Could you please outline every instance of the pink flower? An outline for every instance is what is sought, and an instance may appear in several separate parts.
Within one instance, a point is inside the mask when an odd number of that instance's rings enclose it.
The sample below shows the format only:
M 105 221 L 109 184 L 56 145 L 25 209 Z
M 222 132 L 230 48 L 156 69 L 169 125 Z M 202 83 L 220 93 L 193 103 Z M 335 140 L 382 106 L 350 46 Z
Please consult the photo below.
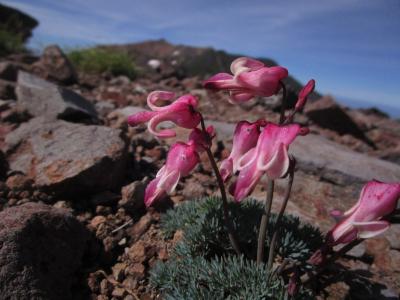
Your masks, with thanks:
M 196 166 L 200 160 L 198 152 L 204 151 L 204 148 L 210 143 L 210 139 L 206 139 L 200 130 L 196 128 L 191 132 L 188 143 L 178 142 L 171 146 L 165 164 L 158 172 L 155 179 L 152 180 L 148 185 L 145 192 L 145 205 L 148 207 L 157 200 L 161 199 L 167 194 L 171 193 L 176 187 L 181 177 L 187 176 Z M 213 134 L 215 129 L 211 126 L 207 128 L 208 134 Z
M 397 201 L 400 196 L 400 183 L 384 183 L 377 181 L 370 181 L 362 189 L 358 202 L 350 209 L 343 214 L 339 215 L 335 210 L 335 216 L 343 218 L 328 232 L 327 239 L 328 243 L 332 246 L 339 244 L 346 244 L 358 238 L 368 238 L 373 237 L 383 232 L 390 227 L 390 222 L 381 219 L 390 214 L 396 207 Z
M 311 79 L 303 88 L 300 92 L 298 96 L 298 99 L 296 103 L 295 108 L 296 111 L 300 111 L 303 108 L 307 101 L 308 96 L 314 91 L 315 87 L 315 80 Z
M 279 126 L 275 124 L 269 123 L 262 131 L 258 139 L 256 147 L 251 149 L 244 155 L 240 158 L 238 168 L 240 172 L 237 179 L 230 188 L 230 192 L 234 197 L 236 201 L 240 201 L 251 193 L 264 173 L 271 179 L 276 179 L 285 176 L 289 168 L 290 160 L 288 153 L 289 146 L 298 135 L 304 135 L 308 133 L 308 129 L 297 124 L 292 124 L 283 126 Z
M 196 151 L 200 153 L 200 152 L 205 151 L 205 148 L 207 148 L 211 147 L 212 141 L 212 140 L 216 135 L 215 128 L 211 125 L 206 128 L 207 135 L 204 134 L 203 131 L 198 128 L 193 129 L 189 136 L 189 141 L 191 140 L 196 141 Z
M 240 158 L 247 152 L 252 148 L 256 146 L 258 138 L 260 134 L 260 127 L 266 126 L 267 122 L 263 120 L 259 120 L 253 123 L 245 121 L 240 121 L 236 126 L 233 139 L 233 143 L 231 152 L 228 158 L 227 158 L 221 163 L 220 170 L 221 175 L 224 181 L 226 181 L 233 174 L 238 170 L 238 163 Z
M 171 121 L 177 125 L 184 128 L 191 129 L 195 128 L 199 124 L 201 117 L 200 113 L 196 112 L 195 109 L 197 107 L 198 103 L 195 97 L 189 94 L 180 97 L 170 105 L 164 106 L 156 106 L 156 102 L 160 100 L 163 101 L 170 101 L 174 98 L 175 94 L 171 92 L 155 91 L 150 93 L 147 99 L 147 104 L 153 111 L 143 111 L 128 117 L 128 125 L 133 126 L 149 121 L 148 128 L 151 133 L 160 138 L 167 138 L 176 136 L 176 132 L 170 129 L 166 129 L 159 131 L 156 130 L 158 124 L 164 121 Z
M 231 71 L 233 75 L 226 73 L 218 73 L 207 80 L 203 83 L 205 88 L 220 90 L 227 90 L 230 92 L 231 102 L 236 103 L 245 102 L 257 96 L 268 97 L 278 93 L 280 86 L 280 81 L 288 76 L 288 70 L 280 66 L 266 67 L 262 62 L 246 57 L 241 57 L 233 61 L 231 65 Z

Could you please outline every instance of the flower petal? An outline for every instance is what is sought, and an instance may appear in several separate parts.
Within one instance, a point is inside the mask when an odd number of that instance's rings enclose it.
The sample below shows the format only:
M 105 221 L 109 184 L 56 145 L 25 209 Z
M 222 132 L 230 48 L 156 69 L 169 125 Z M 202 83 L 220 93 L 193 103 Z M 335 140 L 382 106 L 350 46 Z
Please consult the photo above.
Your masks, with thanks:
M 174 98 L 175 94 L 174 92 L 162 91 L 154 91 L 150 93 L 147 98 L 147 105 L 154 111 L 160 111 L 165 109 L 169 106 L 156 106 L 155 103 L 159 100 L 166 101 L 170 101 Z
M 255 95 L 251 93 L 242 91 L 231 91 L 230 94 L 230 99 L 229 101 L 233 104 L 242 103 L 248 101 L 253 98 L 254 98 Z
M 254 71 L 264 67 L 265 65 L 263 62 L 253 59 L 246 57 L 240 57 L 236 59 L 231 63 L 230 71 L 231 69 L 232 74 L 237 74 L 241 72 L 248 71 Z
M 261 178 L 264 172 L 257 170 L 255 162 L 253 164 L 240 171 L 237 180 L 232 184 L 230 188 L 230 192 L 234 197 L 235 201 L 240 202 L 252 192 Z
M 256 159 L 256 155 L 255 154 L 256 148 L 254 147 L 247 152 L 240 158 L 239 159 L 237 165 L 237 170 L 239 170 L 239 171 L 245 168 L 252 163 Z
M 330 213 L 329 213 L 331 217 L 335 219 L 336 222 L 338 222 L 343 219 L 344 215 L 344 213 L 340 210 L 337 209 L 330 211 Z
M 158 177 L 162 176 L 166 169 L 166 168 L 165 164 L 162 168 L 160 168 L 156 175 L 156 177 Z
M 158 188 L 158 181 L 159 183 L 161 177 L 157 177 L 151 181 L 147 186 L 145 191 L 145 195 L 144 202 L 146 207 L 147 207 L 151 206 L 153 202 L 164 197 L 166 193 L 165 192 L 163 189 Z
M 127 121 L 129 126 L 131 126 L 133 127 L 146 122 L 150 120 L 155 114 L 154 112 L 148 111 L 142 111 L 130 116 L 129 116 Z
M 299 111 L 300 110 L 305 106 L 308 96 L 314 91 L 315 85 L 315 80 L 311 79 L 302 89 L 299 93 L 298 98 L 298 99 L 295 106 L 295 110 Z
M 278 144 L 278 148 L 270 160 L 266 164 L 263 157 L 260 157 L 257 162 L 257 168 L 261 171 L 266 171 L 269 178 L 271 179 L 275 179 L 283 177 L 287 173 L 290 164 L 290 160 L 288 155 L 287 148 L 283 143 Z
M 175 190 L 180 178 L 180 173 L 178 170 L 174 170 L 170 172 L 169 173 L 165 172 L 164 173 L 157 185 L 157 189 L 158 188 L 165 190 L 168 194 Z
M 233 78 L 233 76 L 227 73 L 219 73 L 215 75 L 204 81 L 203 84 L 204 88 L 211 89 L 218 89 L 227 88 L 227 86 L 231 86 L 234 85 Z
M 221 176 L 224 182 L 231 176 L 232 176 L 233 170 L 233 162 L 232 158 L 226 158 L 221 164 L 220 168 L 219 168 Z
M 381 221 L 361 222 L 352 222 L 353 226 L 357 229 L 358 233 L 358 237 L 364 239 L 374 237 L 382 233 L 387 230 L 390 226 L 390 223 L 386 221 L 382 220 Z
M 398 200 L 400 196 L 400 183 L 383 183 L 375 180 L 367 183 L 360 196 L 357 212 L 355 212 L 356 215 L 354 220 L 358 222 L 378 220 L 378 219 L 391 213 L 396 207 Z
M 165 121 L 169 120 L 168 118 L 168 114 L 164 114 L 160 113 L 158 114 L 152 118 L 148 124 L 148 131 L 157 137 L 162 138 L 166 138 L 175 137 L 177 133 L 173 130 L 169 129 L 165 129 L 158 131 L 157 130 L 157 125 L 162 122 Z

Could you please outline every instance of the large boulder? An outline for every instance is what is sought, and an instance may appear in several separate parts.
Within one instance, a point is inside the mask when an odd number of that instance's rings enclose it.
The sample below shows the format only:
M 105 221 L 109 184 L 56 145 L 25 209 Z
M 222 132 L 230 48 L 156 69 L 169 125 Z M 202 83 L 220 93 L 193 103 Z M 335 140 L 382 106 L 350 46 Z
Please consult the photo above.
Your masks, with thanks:
M 43 204 L 28 203 L 23 205 L 6 209 L 0 213 L 0 291 L 2 299 L 72 299 L 71 286 L 74 276 L 80 265 L 88 237 L 85 227 L 74 217 L 64 209 L 56 209 Z
M 26 72 L 20 71 L 18 74 L 17 86 L 16 91 L 18 104 L 25 109 L 33 116 L 44 116 L 50 119 L 54 119 L 56 118 L 71 121 L 77 121 L 90 118 L 97 118 L 97 114 L 93 104 L 81 96 L 70 90 L 58 86 Z
M 69 60 L 60 48 L 56 45 L 52 45 L 45 48 L 41 57 L 36 63 L 32 65 L 33 72 L 47 79 L 56 81 L 65 84 L 72 84 L 77 82 L 77 76 L 73 67 Z
M 359 127 L 355 121 L 346 112 L 339 104 L 335 102 L 333 98 L 329 96 L 325 96 L 317 101 L 313 102 L 306 106 L 305 113 L 313 122 L 321 127 L 329 129 L 334 131 L 340 134 L 340 135 L 349 134 L 361 140 L 374 147 L 374 144 L 366 137 L 364 133 Z
M 2 29 L 19 36 L 25 42 L 32 34 L 32 30 L 38 25 L 38 21 L 26 14 L 14 8 L 10 7 L 0 4 L 0 26 Z
M 126 143 L 121 137 L 121 130 L 92 125 L 88 126 L 62 121 L 50 121 L 43 118 L 35 118 L 24 124 L 6 136 L 6 152 L 10 166 L 10 170 L 23 172 L 33 179 L 38 187 L 65 196 L 77 193 L 85 193 L 98 192 L 116 187 L 120 184 L 124 176 L 127 165 L 127 148 Z

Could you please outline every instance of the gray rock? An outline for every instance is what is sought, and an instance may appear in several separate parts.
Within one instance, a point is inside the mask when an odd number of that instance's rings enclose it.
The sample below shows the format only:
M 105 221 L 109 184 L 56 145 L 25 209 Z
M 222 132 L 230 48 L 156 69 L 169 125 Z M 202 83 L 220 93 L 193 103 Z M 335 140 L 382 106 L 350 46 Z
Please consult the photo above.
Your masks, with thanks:
M 33 72 L 39 75 L 44 78 L 56 81 L 65 84 L 72 84 L 77 82 L 77 76 L 75 71 L 71 63 L 67 57 L 60 48 L 59 46 L 55 45 L 50 45 L 43 50 L 43 54 L 37 62 L 32 65 Z
M 35 118 L 24 124 L 6 136 L 6 153 L 8 157 L 11 171 L 21 171 L 33 179 L 38 187 L 67 195 L 78 193 L 100 192 L 118 186 L 126 171 L 127 151 L 126 143 L 120 136 L 122 131 L 106 127 L 92 125 L 86 126 L 58 120 L 53 121 L 42 118 Z
M 90 118 L 97 118 L 97 114 L 93 104 L 84 98 L 72 91 L 58 86 L 26 72 L 20 71 L 18 74 L 17 88 L 16 89 L 18 104 L 25 109 L 33 116 L 44 116 L 50 119 L 62 119 L 70 121 L 77 121 Z
M 97 111 L 99 115 L 104 117 L 108 115 L 108 114 L 114 110 L 115 110 L 115 106 L 116 107 L 114 103 L 109 101 L 100 101 L 95 104 L 96 111 Z
M 10 81 L 0 79 L 0 99 L 15 99 L 15 83 Z
M 361 243 L 354 247 L 349 251 L 345 254 L 358 258 L 359 258 L 363 257 L 366 251 L 366 248 L 364 243 Z
M 0 213 L 0 291 L 2 299 L 72 299 L 71 286 L 74 274 L 79 268 L 89 235 L 83 225 L 78 222 L 76 218 L 63 209 L 56 209 L 46 205 L 34 203 L 28 203 L 23 205 L 6 209 Z
M 347 185 L 354 183 L 363 183 L 375 179 L 382 181 L 389 182 L 398 181 L 400 177 L 400 166 L 396 164 L 353 151 L 341 145 L 329 140 L 322 136 L 310 134 L 306 136 L 297 138 L 290 150 L 291 153 L 295 156 L 299 163 L 299 167 L 305 171 L 317 174 L 324 179 L 339 184 Z

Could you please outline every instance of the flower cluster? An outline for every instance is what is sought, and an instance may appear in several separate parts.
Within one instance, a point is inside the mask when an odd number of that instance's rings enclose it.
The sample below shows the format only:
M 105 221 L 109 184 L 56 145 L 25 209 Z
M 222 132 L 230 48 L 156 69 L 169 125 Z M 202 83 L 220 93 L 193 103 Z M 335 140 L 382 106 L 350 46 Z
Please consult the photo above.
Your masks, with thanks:
M 242 57 L 233 61 L 231 65 L 231 71 L 233 75 L 226 73 L 218 73 L 204 82 L 204 87 L 206 88 L 218 90 L 226 90 L 230 92 L 231 103 L 238 103 L 245 102 L 257 96 L 268 97 L 278 93 L 281 86 L 281 81 L 289 75 L 287 69 L 280 66 L 266 67 L 262 62 L 246 57 Z
M 131 127 L 148 121 L 148 130 L 158 138 L 169 138 L 177 135 L 173 129 L 156 129 L 161 122 L 168 121 L 191 131 L 186 142 L 178 142 L 171 146 L 165 163 L 145 190 L 145 203 L 147 207 L 174 191 L 180 179 L 190 173 L 200 161 L 200 153 L 206 151 L 217 178 L 223 203 L 226 226 L 233 249 L 239 254 L 240 248 L 235 238 L 233 230 L 228 218 L 227 201 L 224 184 L 231 180 L 229 191 L 233 198 L 238 202 L 249 196 L 264 175 L 268 178 L 268 195 L 265 205 L 266 209 L 261 221 L 257 257 L 257 263 L 263 262 L 264 243 L 273 194 L 273 181 L 290 175 L 284 201 L 274 230 L 268 262 L 272 262 L 274 258 L 274 242 L 279 231 L 279 223 L 288 201 L 293 180 L 295 158 L 288 153 L 290 146 L 298 136 L 303 136 L 309 133 L 309 129 L 293 122 L 294 116 L 305 107 L 308 97 L 314 92 L 315 82 L 312 78 L 299 93 L 297 102 L 290 113 L 286 116 L 283 100 L 280 120 L 278 124 L 261 119 L 254 122 L 243 120 L 237 123 L 234 133 L 232 148 L 229 156 L 221 162 L 219 169 L 210 151 L 212 140 L 216 133 L 212 126 L 205 127 L 203 116 L 198 110 L 198 100 L 189 94 L 180 97 L 173 101 L 175 94 L 171 92 L 157 91 L 150 93 L 147 99 L 147 103 L 151 111 L 143 111 L 128 117 L 128 123 Z M 366 184 L 356 205 L 344 213 L 337 211 L 332 213 L 339 222 L 327 233 L 325 246 L 309 259 L 315 261 L 324 256 L 336 245 L 349 243 L 378 235 L 390 226 L 390 217 L 395 210 L 400 194 L 400 183 L 383 183 L 374 180 Z M 242 103 L 256 97 L 268 97 L 279 93 L 282 88 L 286 96 L 286 89 L 283 81 L 288 75 L 287 69 L 280 66 L 267 67 L 261 62 L 244 56 L 233 61 L 231 67 L 232 74 L 219 73 L 204 81 L 204 87 L 210 89 L 228 91 L 231 103 Z M 158 105 L 163 101 L 173 102 L 164 106 Z

